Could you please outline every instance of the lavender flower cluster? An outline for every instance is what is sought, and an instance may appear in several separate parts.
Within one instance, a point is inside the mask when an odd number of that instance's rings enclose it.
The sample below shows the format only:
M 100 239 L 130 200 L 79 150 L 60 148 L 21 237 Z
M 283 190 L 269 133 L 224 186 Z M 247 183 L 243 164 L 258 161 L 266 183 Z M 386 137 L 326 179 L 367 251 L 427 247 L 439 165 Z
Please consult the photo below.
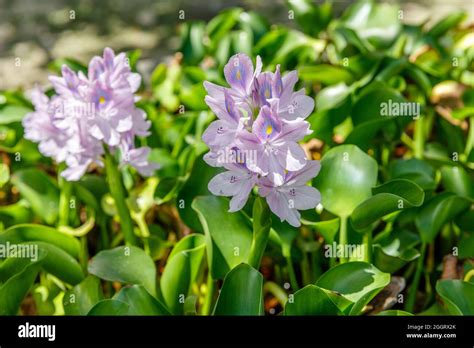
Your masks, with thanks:
M 304 89 L 295 92 L 294 87 L 298 79 L 296 70 L 282 76 L 278 65 L 275 72 L 261 72 L 262 68 L 261 57 L 257 57 L 255 71 L 251 59 L 244 54 L 239 53 L 230 58 L 224 69 L 224 74 L 230 88 L 217 85 L 206 81 L 204 86 L 208 94 L 204 100 L 219 119 L 211 123 L 203 135 L 203 140 L 211 150 L 203 158 L 209 165 L 216 167 L 224 167 L 226 171 L 215 176 L 209 183 L 208 188 L 213 194 L 232 197 L 229 211 L 234 212 L 243 208 L 252 189 L 257 186 L 259 195 L 265 198 L 272 212 L 295 227 L 300 226 L 300 210 L 315 208 L 320 201 L 320 193 L 313 187 L 306 184 L 319 173 L 320 161 L 308 160 L 303 149 L 297 142 L 312 132 L 306 119 L 314 109 L 314 100 L 306 95 Z
M 95 57 L 90 61 L 87 76 L 81 72 L 76 73 L 66 66 L 62 66 L 62 77 L 51 76 L 50 80 L 56 93 L 53 97 L 48 98 L 39 86 L 32 91 L 31 97 L 35 110 L 24 117 L 23 124 L 25 131 L 25 138 L 38 143 L 40 152 L 60 163 L 65 162 L 67 167 L 61 174 L 66 180 L 75 181 L 81 178 L 92 163 L 103 166 L 102 157 L 107 150 L 113 152 L 120 150 L 120 163 L 132 165 L 141 175 L 150 176 L 158 166 L 148 161 L 149 147 L 134 147 L 135 136 L 147 136 L 150 122 L 146 120 L 146 113 L 134 105 L 138 98 L 135 94 L 141 83 L 141 75 L 131 72 L 125 53 L 121 53 L 116 56 L 111 48 L 106 48 L 102 57 Z

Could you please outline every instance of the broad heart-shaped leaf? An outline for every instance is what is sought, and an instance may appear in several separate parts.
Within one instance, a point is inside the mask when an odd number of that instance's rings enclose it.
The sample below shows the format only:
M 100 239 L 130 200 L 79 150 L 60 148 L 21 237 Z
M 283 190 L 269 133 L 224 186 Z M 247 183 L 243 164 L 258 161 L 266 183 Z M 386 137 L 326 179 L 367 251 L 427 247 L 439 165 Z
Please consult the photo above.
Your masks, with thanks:
M 354 145 L 342 145 L 333 148 L 326 153 L 321 161 L 321 170 L 318 176 L 313 180 L 313 184 L 321 193 L 323 207 L 332 213 L 341 217 L 348 217 L 358 205 L 366 199 L 371 196 L 371 188 L 376 185 L 377 175 L 377 162 Z
M 123 246 L 99 252 L 90 260 L 88 267 L 88 272 L 102 279 L 110 281 L 116 281 L 128 284 L 137 284 L 142 285 L 152 294 L 156 294 L 156 271 L 154 261 L 141 249 L 134 246 Z
M 123 288 L 115 295 L 113 299 L 123 302 L 129 305 L 129 309 L 126 315 L 170 315 L 170 313 L 166 307 L 159 301 L 148 292 L 143 286 L 137 285 L 127 286 Z
M 182 206 L 178 206 L 178 211 L 183 221 L 194 230 L 203 232 L 203 228 L 195 211 L 190 207 L 194 199 L 198 196 L 205 195 L 209 195 L 208 184 L 211 179 L 221 171 L 219 168 L 212 167 L 205 163 L 201 156 L 196 159 L 193 168 L 187 181 L 182 188 L 177 199 L 178 204 L 184 204 L 184 209 Z
M 193 209 L 197 212 L 205 233 L 207 254 L 211 274 L 214 279 L 223 279 L 231 269 L 243 262 L 247 262 L 252 242 L 253 232 L 250 220 L 241 212 L 229 213 L 228 211 L 229 203 L 227 199 L 221 197 L 209 196 L 202 196 L 196 198 L 193 203 Z
M 230 271 L 225 277 L 214 311 L 214 315 L 263 315 L 264 311 L 263 306 L 263 276 L 256 270 L 247 264 L 242 263 Z
M 33 248 L 37 248 L 38 252 L 44 251 L 46 255 L 42 263 L 42 267 L 46 272 L 50 273 L 63 281 L 72 285 L 75 285 L 81 282 L 84 278 L 84 274 L 80 265 L 77 260 L 65 251 L 58 247 L 49 243 L 38 241 L 30 242 L 19 244 Z
M 57 247 L 65 251 L 78 260 L 80 249 L 80 243 L 76 238 L 62 233 L 53 228 L 41 225 L 33 224 L 22 224 L 13 226 L 4 231 L 0 232 L 0 244 L 5 245 L 7 241 L 13 244 L 18 244 L 24 242 L 34 242 L 41 241 Z
M 92 308 L 100 301 L 104 298 L 101 286 L 100 281 L 97 277 L 90 275 L 82 281 L 82 282 L 66 292 L 63 299 L 64 310 L 66 315 L 87 315 Z
M 300 78 L 304 81 L 315 82 L 319 82 L 325 85 L 331 85 L 340 83 L 344 83 L 349 84 L 353 81 L 353 77 L 351 72 L 343 67 L 336 66 L 325 64 L 320 64 L 318 65 L 304 66 L 300 67 L 298 71 Z
M 128 313 L 130 306 L 126 303 L 118 300 L 110 299 L 106 299 L 101 301 L 99 301 L 96 305 L 95 304 L 87 314 L 89 316 L 118 316 L 125 315 Z
M 167 306 L 173 314 L 183 314 L 183 308 L 184 304 L 182 300 L 187 297 L 202 265 L 205 253 L 205 239 L 204 235 L 198 234 L 191 234 L 182 239 L 176 244 L 168 258 L 166 266 L 160 280 L 161 293 Z
M 30 168 L 17 171 L 12 175 L 12 181 L 14 185 L 18 187 L 21 195 L 31 204 L 32 210 L 48 224 L 53 224 L 56 220 L 58 215 L 59 195 L 59 190 L 53 181 L 43 172 L 35 168 Z
M 429 243 L 433 241 L 443 225 L 453 219 L 460 214 L 468 210 L 472 203 L 469 199 L 452 194 L 452 193 L 445 192 L 436 196 L 430 200 L 422 207 L 421 207 L 419 212 L 415 219 L 415 223 L 420 233 L 421 238 L 424 243 Z
M 48 253 L 44 251 L 40 251 L 38 257 L 34 260 L 26 258 L 10 258 L 4 261 L 0 265 L 0 315 L 17 315 L 20 306 L 23 299 L 26 295 L 34 282 L 41 267 L 41 264 Z
M 355 315 L 360 314 L 364 306 L 372 300 L 381 289 L 390 283 L 390 274 L 382 272 L 372 265 L 365 262 L 350 262 L 338 265 L 330 269 L 321 276 L 315 284 L 322 288 L 340 293 L 349 300 L 354 303 L 350 310 L 350 315 Z
M 439 280 L 436 285 L 436 291 L 441 297 L 450 314 L 455 315 L 474 315 L 474 284 L 460 280 Z
M 374 195 L 363 202 L 355 209 L 351 216 L 352 225 L 357 230 L 364 229 L 379 219 L 388 214 L 396 211 L 419 206 L 423 203 L 424 197 L 424 191 L 415 183 L 405 179 L 396 179 L 385 183 L 372 189 Z
M 407 262 L 412 261 L 421 255 L 415 247 L 420 241 L 419 237 L 415 234 L 407 230 L 398 230 L 396 229 L 385 233 L 378 234 L 374 239 L 373 244 L 374 265 L 383 272 L 394 273 L 404 266 Z
M 315 285 L 310 284 L 295 292 L 292 302 L 288 301 L 285 305 L 285 315 L 340 315 L 343 313 L 331 299 L 327 290 L 321 288 Z
M 460 196 L 467 197 L 474 200 L 474 180 L 462 167 L 458 166 L 443 166 L 441 169 L 442 181 L 446 191 L 455 193 Z

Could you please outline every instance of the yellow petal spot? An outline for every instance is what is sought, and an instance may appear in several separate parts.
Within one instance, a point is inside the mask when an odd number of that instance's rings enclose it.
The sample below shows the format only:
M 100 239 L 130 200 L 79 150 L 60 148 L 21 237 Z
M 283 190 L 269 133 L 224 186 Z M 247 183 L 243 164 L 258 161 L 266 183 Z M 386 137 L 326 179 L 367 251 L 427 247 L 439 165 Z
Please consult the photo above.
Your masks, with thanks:
M 106 100 L 105 97 L 101 96 L 99 99 L 99 103 L 102 104 L 104 104 Z
M 266 129 L 266 134 L 269 135 L 272 133 L 273 129 L 274 128 L 270 125 L 268 125 Z
M 266 99 L 268 99 L 270 96 L 270 90 L 268 89 L 266 89 L 264 94 Z
M 237 70 L 236 75 L 237 80 L 241 80 L 241 76 L 242 78 L 240 70 Z

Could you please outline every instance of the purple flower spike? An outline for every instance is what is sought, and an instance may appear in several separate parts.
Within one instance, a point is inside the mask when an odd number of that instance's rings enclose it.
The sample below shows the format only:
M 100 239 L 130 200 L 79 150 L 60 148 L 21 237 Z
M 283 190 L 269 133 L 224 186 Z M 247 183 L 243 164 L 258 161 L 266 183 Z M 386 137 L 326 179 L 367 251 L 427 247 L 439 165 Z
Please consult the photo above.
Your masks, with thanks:
M 211 123 L 203 135 L 203 139 L 211 151 L 204 156 L 205 162 L 214 167 L 225 167 L 227 171 L 216 176 L 209 182 L 208 188 L 215 195 L 232 197 L 229 211 L 233 212 L 243 208 L 253 188 L 258 187 L 259 194 L 266 199 L 271 209 L 277 216 L 295 226 L 300 226 L 300 214 L 298 210 L 315 208 L 320 200 L 320 194 L 315 188 L 305 185 L 319 172 L 319 161 L 307 161 L 304 151 L 298 142 L 311 132 L 308 121 L 303 120 L 309 116 L 314 108 L 314 100 L 304 94 L 304 89 L 294 93 L 294 88 L 298 80 L 296 71 L 292 71 L 282 77 L 279 64 L 274 72 L 261 72 L 261 62 L 258 56 L 255 72 L 250 58 L 242 53 L 231 57 L 224 69 L 224 74 L 230 87 L 222 87 L 206 81 L 204 85 L 208 93 L 205 100 L 218 119 Z
M 141 83 L 140 75 L 132 72 L 123 53 L 116 56 L 111 48 L 106 48 L 102 57 L 94 57 L 90 62 L 87 77 L 82 73 L 77 74 L 66 66 L 62 66 L 62 77 L 51 76 L 50 80 L 57 94 L 50 100 L 39 90 L 33 91 L 32 100 L 36 109 L 24 118 L 25 137 L 39 143 L 39 150 L 46 156 L 53 157 L 58 163 L 65 162 L 68 168 L 61 173 L 67 180 L 74 181 L 82 177 L 92 162 L 102 166 L 102 156 L 106 145 L 110 151 L 120 150 L 122 164 L 128 164 L 136 168 L 138 172 L 145 176 L 152 175 L 157 165 L 148 162 L 149 147 L 135 148 L 135 136 L 147 136 L 151 123 L 147 121 L 145 112 L 134 105 L 138 98 L 135 94 Z

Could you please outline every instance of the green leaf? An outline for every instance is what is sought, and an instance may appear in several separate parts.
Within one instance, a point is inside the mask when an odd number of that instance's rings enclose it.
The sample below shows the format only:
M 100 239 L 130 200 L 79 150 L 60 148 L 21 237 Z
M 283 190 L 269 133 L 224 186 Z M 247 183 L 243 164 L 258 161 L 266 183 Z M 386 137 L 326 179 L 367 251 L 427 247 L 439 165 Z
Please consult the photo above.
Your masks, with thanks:
M 22 245 L 29 245 L 33 247 L 36 247 L 40 250 L 44 250 L 46 255 L 42 263 L 42 266 L 45 271 L 52 274 L 64 282 L 75 285 L 81 282 L 84 278 L 84 274 L 80 265 L 75 258 L 62 249 L 52 244 L 39 241 L 23 243 Z
M 114 296 L 114 300 L 117 300 L 125 303 L 129 305 L 129 309 L 126 315 L 170 315 L 170 313 L 162 303 L 155 298 L 143 287 L 139 285 L 135 285 L 131 286 L 127 286 L 123 288 Z
M 183 314 L 183 304 L 182 299 L 186 298 L 191 291 L 191 287 L 197 276 L 203 262 L 205 251 L 205 236 L 198 234 L 192 234 L 183 238 L 177 243 L 168 257 L 167 264 L 160 280 L 161 293 L 167 306 L 173 314 Z
M 332 85 L 342 83 L 349 84 L 353 81 L 353 77 L 350 71 L 342 67 L 325 64 L 321 64 L 319 65 L 303 66 L 299 68 L 298 73 L 300 77 L 303 81 L 315 82 L 319 82 L 325 85 Z
M 376 221 L 386 215 L 393 212 L 405 209 L 419 206 L 423 203 L 424 197 L 424 192 L 417 184 L 405 179 L 396 179 L 385 183 L 372 189 L 373 196 L 369 198 L 356 207 L 351 216 L 352 225 L 357 230 L 361 230 L 369 226 Z
M 17 171 L 12 175 L 12 183 L 17 186 L 21 194 L 30 204 L 34 212 L 44 220 L 47 224 L 51 224 L 55 223 L 58 215 L 59 195 L 59 190 L 53 181 L 41 170 L 34 168 L 30 168 Z
M 0 206 L 0 220 L 3 224 L 5 228 L 10 227 L 16 225 L 27 223 L 31 221 L 32 215 L 31 209 L 29 205 L 25 200 L 22 199 L 17 202 L 13 204 L 8 205 Z
M 452 28 L 457 26 L 459 24 L 465 19 L 467 18 L 467 14 L 463 12 L 459 12 L 455 13 L 451 13 L 437 23 L 429 30 L 427 34 L 435 38 L 442 36 L 446 33 Z
M 474 200 L 474 181 L 472 177 L 461 167 L 457 166 L 443 166 L 440 170 L 441 172 L 443 185 L 446 191 L 455 193 L 460 196 L 466 197 Z
M 474 284 L 460 280 L 439 280 L 436 285 L 436 291 L 441 297 L 450 314 L 453 315 L 474 315 Z
M 430 243 L 433 241 L 443 225 L 469 209 L 471 205 L 471 201 L 467 198 L 461 197 L 451 193 L 445 192 L 436 196 L 430 200 L 422 207 L 421 207 L 419 212 L 415 219 L 415 223 L 420 233 L 421 238 L 424 243 Z
M 128 304 L 118 300 L 111 299 L 107 299 L 99 302 L 86 314 L 89 316 L 121 316 L 127 314 L 130 306 Z
M 90 260 L 88 267 L 88 272 L 102 279 L 110 281 L 116 281 L 128 284 L 134 284 L 143 285 L 151 294 L 156 294 L 156 271 L 154 261 L 141 249 L 134 246 L 123 246 L 99 252 Z
M 386 233 L 381 233 L 374 238 L 373 245 L 374 265 L 383 272 L 392 273 L 396 272 L 408 262 L 412 261 L 420 256 L 420 253 L 414 248 L 420 241 L 419 237 L 415 234 L 406 230 L 399 230 L 395 229 Z
M 6 244 L 7 241 L 12 244 L 16 244 L 24 242 L 30 242 L 41 241 L 55 246 L 65 251 L 76 259 L 78 259 L 80 251 L 80 243 L 76 238 L 62 233 L 53 228 L 41 225 L 33 224 L 22 224 L 13 226 L 4 231 L 0 232 L 0 244 Z
M 26 296 L 34 282 L 41 267 L 42 262 L 46 256 L 46 252 L 41 252 L 37 259 L 33 261 L 27 258 L 9 258 L 0 264 L 0 315 L 17 315 L 19 308 L 24 297 Z
M 401 310 L 386 310 L 376 314 L 379 316 L 413 316 L 413 314 L 412 313 Z
M 322 288 L 340 293 L 354 304 L 350 310 L 350 315 L 356 315 L 360 313 L 365 305 L 379 292 L 390 283 L 390 274 L 382 272 L 372 265 L 364 262 L 349 262 L 343 264 L 337 265 L 326 272 L 317 280 L 316 285 Z
M 376 185 L 377 175 L 377 162 L 354 145 L 342 145 L 333 148 L 326 153 L 321 161 L 321 170 L 318 176 L 313 180 L 313 184 L 321 193 L 323 207 L 332 213 L 341 217 L 348 217 L 358 205 L 366 199 L 371 196 L 371 188 Z
M 214 315 L 263 315 L 263 276 L 256 270 L 243 262 L 230 271 L 225 278 L 214 311 Z
M 213 279 L 222 279 L 229 271 L 242 262 L 247 262 L 252 242 L 253 231 L 250 221 L 241 211 L 233 213 L 227 212 L 229 204 L 228 200 L 220 197 L 210 196 L 202 196 L 196 198 L 191 206 L 198 214 L 201 222 L 204 228 L 206 239 L 206 246 L 209 265 Z
M 90 275 L 82 281 L 82 282 L 66 292 L 63 299 L 64 310 L 66 315 L 87 315 L 96 304 L 104 298 L 99 278 Z
M 182 220 L 183 220 L 185 224 L 194 230 L 203 232 L 203 228 L 196 212 L 190 208 L 193 201 L 197 196 L 209 195 L 210 193 L 207 187 L 210 180 L 216 175 L 222 171 L 217 168 L 209 166 L 200 156 L 196 160 L 192 170 L 187 181 L 182 188 L 177 198 L 178 206 L 178 211 Z M 183 204 L 185 208 L 180 208 L 178 204 Z
M 10 179 L 10 172 L 9 168 L 6 164 L 2 163 L 0 163 L 0 188 L 2 188 Z
M 349 7 L 342 16 L 341 21 L 345 27 L 352 29 L 356 32 L 359 37 L 369 42 L 376 47 L 381 48 L 386 47 L 394 41 L 398 35 L 401 29 L 401 23 L 398 17 L 398 7 L 393 5 L 384 3 L 380 4 L 372 1 L 359 1 Z
M 7 106 L 1 109 L 0 110 L 0 125 L 9 124 L 15 122 L 21 122 L 23 118 L 27 113 L 31 112 L 31 109 L 24 106 L 14 105 L 7 105 Z
M 389 167 L 390 173 L 392 179 L 407 179 L 412 181 L 425 190 L 432 190 L 436 187 L 435 176 L 435 172 L 432 166 L 425 161 L 414 158 L 406 160 L 397 160 L 391 163 Z
M 342 315 L 341 311 L 328 295 L 329 291 L 323 289 L 315 285 L 310 284 L 295 292 L 292 302 L 288 301 L 285 306 L 285 315 Z

